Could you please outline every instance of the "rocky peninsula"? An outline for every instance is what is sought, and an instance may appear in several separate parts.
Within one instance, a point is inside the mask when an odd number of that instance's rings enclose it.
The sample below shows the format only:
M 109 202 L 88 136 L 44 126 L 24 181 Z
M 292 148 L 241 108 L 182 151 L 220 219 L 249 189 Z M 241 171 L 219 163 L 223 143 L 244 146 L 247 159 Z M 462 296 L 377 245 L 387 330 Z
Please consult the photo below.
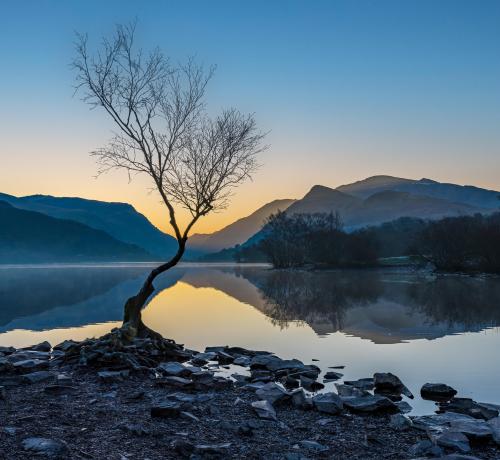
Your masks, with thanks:
M 319 367 L 293 359 L 282 359 L 269 352 L 225 346 L 208 347 L 204 352 L 192 351 L 167 339 L 128 339 L 119 328 L 106 336 L 81 342 L 67 341 L 53 347 L 46 342 L 27 348 L 0 347 L 0 457 L 7 460 L 41 458 L 64 459 L 201 459 L 230 458 L 295 460 L 313 458 L 346 459 L 500 459 L 500 407 L 459 397 L 454 389 L 443 383 L 423 383 L 422 396 L 437 402 L 437 413 L 421 416 L 408 415 L 412 408 L 402 397 L 413 398 L 411 392 L 396 375 L 381 372 L 363 379 L 335 384 L 337 392 L 324 392 Z M 337 369 L 324 374 L 325 381 L 337 381 L 343 376 Z

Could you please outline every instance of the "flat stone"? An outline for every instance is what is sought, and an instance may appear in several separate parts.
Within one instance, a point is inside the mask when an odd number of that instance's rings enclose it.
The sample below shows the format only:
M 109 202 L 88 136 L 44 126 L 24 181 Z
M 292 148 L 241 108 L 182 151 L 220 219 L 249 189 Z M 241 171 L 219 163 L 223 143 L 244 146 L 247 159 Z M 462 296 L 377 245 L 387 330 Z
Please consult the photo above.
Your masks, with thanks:
M 158 382 L 162 385 L 168 386 L 176 388 L 186 389 L 192 387 L 193 385 L 193 380 L 187 379 L 182 377 L 170 376 L 162 379 Z M 212 376 L 210 373 L 210 378 L 212 378 Z
M 353 386 L 354 387 L 363 390 L 372 390 L 374 387 L 374 379 L 372 378 L 364 378 L 353 381 L 344 381 L 344 384 Z
M 454 431 L 458 431 L 462 433 L 467 436 L 471 440 L 476 440 L 487 441 L 492 438 L 492 429 L 490 425 L 486 422 L 482 420 L 473 419 L 475 420 L 462 420 L 452 421 L 450 424 L 450 429 Z
M 402 394 L 406 396 L 411 399 L 414 397 L 410 390 L 407 388 L 397 376 L 391 373 L 374 373 L 374 385 L 375 391 L 381 393 L 386 394 L 391 394 L 398 395 Z
M 335 393 L 331 392 L 317 395 L 312 398 L 313 404 L 318 411 L 334 415 L 340 413 L 343 409 L 343 404 L 342 399 Z
M 487 420 L 497 417 L 500 415 L 498 406 L 489 404 L 479 403 L 469 398 L 458 398 L 454 397 L 448 402 L 443 402 L 439 404 L 441 410 L 449 412 L 452 412 L 464 414 L 477 418 L 481 418 Z
M 211 352 L 200 353 L 196 354 L 192 357 L 191 362 L 197 365 L 204 365 L 211 361 L 215 360 L 217 356 L 215 352 Z
M 336 383 L 335 386 L 340 397 L 356 397 L 363 396 L 368 394 L 365 390 L 361 390 L 352 385 L 340 384 Z
M 330 381 L 337 380 L 343 377 L 344 374 L 337 372 L 331 371 L 329 371 L 325 373 L 323 377 L 325 381 Z
M 343 398 L 344 405 L 351 410 L 357 412 L 394 412 L 398 411 L 397 406 L 388 398 L 384 396 L 376 395 L 369 395 L 365 396 L 348 398 Z
M 23 382 L 32 384 L 51 380 L 55 380 L 56 376 L 53 372 L 45 371 L 41 370 L 43 371 L 36 371 L 31 373 L 25 374 L 22 377 Z
M 129 371 L 127 370 L 123 370 L 121 371 L 102 371 L 98 372 L 98 377 L 102 382 L 109 383 L 113 383 L 123 381 L 124 379 L 125 378 L 129 376 Z
M 174 418 L 179 417 L 182 407 L 181 403 L 174 401 L 166 401 L 151 407 L 150 411 L 151 417 L 156 418 Z
M 400 402 L 395 402 L 395 404 L 398 408 L 401 413 L 408 413 L 412 411 L 413 409 L 411 405 L 408 402 L 404 401 L 398 401 Z
M 272 420 L 277 421 L 276 413 L 273 407 L 269 402 L 265 400 L 260 401 L 252 402 L 251 405 L 254 410 L 259 417 L 263 419 Z
M 257 389 L 256 393 L 259 398 L 265 400 L 269 401 L 273 405 L 282 402 L 290 398 L 290 394 L 280 386 L 273 382 L 269 382 L 262 387 Z
M 454 397 L 458 393 L 455 389 L 445 384 L 441 383 L 425 383 L 422 387 L 420 392 L 423 399 L 435 401 L 447 401 Z
M 303 375 L 300 375 L 300 385 L 307 390 L 313 392 L 319 391 L 325 387 L 322 383 L 318 382 L 314 379 Z
M 192 372 L 180 363 L 176 362 L 165 362 L 158 364 L 157 369 L 162 373 L 169 376 L 175 376 L 184 377 L 189 376 Z
M 451 430 L 446 430 L 441 434 L 435 437 L 434 440 L 438 445 L 443 447 L 452 449 L 457 450 L 463 453 L 467 453 L 471 450 L 468 439 L 465 435 L 460 432 Z
M 233 364 L 238 365 L 244 367 L 249 367 L 250 365 L 251 360 L 249 357 L 243 356 L 241 356 L 234 359 Z
M 32 453 L 37 456 L 44 456 L 50 458 L 60 458 L 65 457 L 68 452 L 68 448 L 66 444 L 62 441 L 53 439 L 33 437 L 34 438 L 27 438 L 22 441 L 22 445 L 23 449 L 27 451 Z
M 37 351 L 48 352 L 50 351 L 52 347 L 50 343 L 47 341 L 45 341 L 31 347 L 29 348 L 32 350 Z
M 33 371 L 47 369 L 49 365 L 48 361 L 37 359 L 29 359 L 25 360 L 18 361 L 13 363 L 14 368 L 19 371 L 24 372 L 29 371 Z

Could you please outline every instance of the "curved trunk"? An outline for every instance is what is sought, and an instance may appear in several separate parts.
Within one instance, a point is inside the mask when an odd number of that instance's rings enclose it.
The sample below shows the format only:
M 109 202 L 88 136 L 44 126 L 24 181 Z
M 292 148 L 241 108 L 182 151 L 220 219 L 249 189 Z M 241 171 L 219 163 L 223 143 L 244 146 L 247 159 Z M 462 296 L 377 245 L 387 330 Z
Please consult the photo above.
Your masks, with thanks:
M 147 301 L 153 293 L 155 289 L 153 283 L 154 279 L 160 274 L 177 265 L 185 251 L 185 239 L 179 242 L 179 248 L 175 256 L 169 261 L 159 266 L 151 271 L 138 293 L 127 300 L 124 306 L 124 313 L 122 329 L 127 331 L 127 335 L 131 338 L 136 337 L 141 337 L 162 338 L 161 335 L 147 327 L 142 321 L 142 311 Z

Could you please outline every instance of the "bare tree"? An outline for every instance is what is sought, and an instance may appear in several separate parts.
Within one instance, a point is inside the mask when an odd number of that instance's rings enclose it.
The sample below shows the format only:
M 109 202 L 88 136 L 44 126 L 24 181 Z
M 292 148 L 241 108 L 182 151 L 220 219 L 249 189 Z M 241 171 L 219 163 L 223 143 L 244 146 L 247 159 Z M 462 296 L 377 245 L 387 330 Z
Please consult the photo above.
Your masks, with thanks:
M 154 290 L 153 282 L 157 276 L 176 265 L 183 256 L 190 231 L 200 218 L 213 211 L 225 207 L 233 189 L 251 176 L 257 167 L 256 155 L 264 149 L 262 145 L 264 134 L 258 131 L 253 115 L 244 115 L 234 109 L 225 110 L 215 118 L 210 118 L 206 112 L 204 98 L 207 85 L 213 74 L 213 67 L 207 71 L 190 59 L 185 65 L 173 65 L 158 48 L 147 54 L 134 46 L 135 25 L 118 26 L 111 40 L 104 39 L 98 51 L 90 54 L 86 35 L 79 35 L 76 44 L 76 58 L 73 63 L 77 78 L 77 90 L 82 92 L 84 101 L 92 106 L 104 109 L 118 129 L 108 144 L 92 153 L 98 159 L 100 173 L 113 169 L 124 169 L 130 176 L 137 173 L 148 175 L 166 207 L 170 224 L 179 247 L 173 257 L 150 272 L 139 292 L 127 300 L 124 307 L 123 327 L 131 337 L 157 334 L 144 325 L 141 318 L 141 310 Z M 178 223 L 175 212 L 179 206 L 189 211 L 190 219 L 183 230 Z

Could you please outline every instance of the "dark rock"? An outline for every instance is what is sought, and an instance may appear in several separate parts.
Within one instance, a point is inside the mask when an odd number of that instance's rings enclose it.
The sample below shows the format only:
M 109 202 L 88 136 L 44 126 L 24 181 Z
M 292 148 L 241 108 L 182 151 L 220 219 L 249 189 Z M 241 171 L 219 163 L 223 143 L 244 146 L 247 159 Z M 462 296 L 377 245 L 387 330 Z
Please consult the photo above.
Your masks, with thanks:
M 7 358 L 11 363 L 15 363 L 24 361 L 33 360 L 39 360 L 44 361 L 50 359 L 50 353 L 46 352 L 30 350 L 19 350 L 12 354 L 7 356 Z
M 7 359 L 3 357 L 0 357 L 0 373 L 9 372 L 14 369 L 14 367 L 12 363 Z
M 124 370 L 120 371 L 102 371 L 98 372 L 98 377 L 102 382 L 109 383 L 114 383 L 122 381 L 127 377 L 129 376 L 129 371 L 127 370 Z
M 357 412 L 394 412 L 399 411 L 397 407 L 390 399 L 383 396 L 377 395 L 366 395 L 368 396 L 345 398 L 343 400 L 344 405 L 351 410 Z
M 418 442 L 411 447 L 409 453 L 413 457 L 441 457 L 443 453 L 443 449 L 430 441 L 426 439 Z
M 486 422 L 482 420 L 472 419 L 474 420 L 460 420 L 452 421 L 450 425 L 451 430 L 460 432 L 465 435 L 471 440 L 476 441 L 489 441 L 492 437 L 492 430 L 490 425 Z
M 194 452 L 203 456 L 209 457 L 220 456 L 226 458 L 228 454 L 231 443 L 227 443 L 213 444 L 201 444 L 195 445 Z
M 71 348 L 77 348 L 79 343 L 72 340 L 65 340 L 65 341 L 53 347 L 56 350 L 60 350 L 66 353 L 66 352 L 70 351 Z
M 14 369 L 23 373 L 26 372 L 35 372 L 33 371 L 48 369 L 49 365 L 48 361 L 37 359 L 27 359 L 19 361 L 13 363 Z
M 51 349 L 52 348 L 50 343 L 47 341 L 45 341 L 31 347 L 29 348 L 32 350 L 36 351 L 49 352 Z
M 357 397 L 367 395 L 369 394 L 366 390 L 361 390 L 355 386 L 343 384 L 338 384 L 336 383 L 335 385 L 337 389 L 339 396 L 344 397 Z
M 189 376 L 192 372 L 188 369 L 182 364 L 174 361 L 175 362 L 164 362 L 159 364 L 157 368 L 158 371 L 165 375 L 172 376 L 184 377 Z
M 475 418 L 482 418 L 486 420 L 499 416 L 499 411 L 497 407 L 493 405 L 478 403 L 469 398 L 453 398 L 448 402 L 440 403 L 440 409 L 443 411 L 465 414 Z
M 0 386 L 0 400 L 6 401 L 5 400 L 7 399 L 7 395 L 6 388 L 4 386 Z
M 395 402 L 395 404 L 398 408 L 401 413 L 408 413 L 412 411 L 413 409 L 410 404 L 405 401 L 401 401 L 399 402 Z
M 260 388 L 256 391 L 257 396 L 261 399 L 269 401 L 273 405 L 282 402 L 290 398 L 290 394 L 286 391 L 280 386 L 273 382 L 269 382 Z
M 53 372 L 47 371 L 36 371 L 31 373 L 25 374 L 22 377 L 22 381 L 26 383 L 30 383 L 30 384 L 42 382 L 44 381 L 55 380 L 56 376 Z
M 173 441 L 172 446 L 175 452 L 181 456 L 184 457 L 190 457 L 194 450 L 194 444 L 186 440 L 181 439 L 177 439 Z
M 216 359 L 219 363 L 220 364 L 224 365 L 225 364 L 229 364 L 233 363 L 234 359 L 235 358 L 231 355 L 223 351 L 219 351 L 216 355 Z
M 325 393 L 314 396 L 312 400 L 314 406 L 318 411 L 331 414 L 336 414 L 340 413 L 343 409 L 343 403 L 341 399 L 337 394 L 331 392 L 329 393 Z
M 77 388 L 73 386 L 68 385 L 52 384 L 54 385 L 49 385 L 44 388 L 44 392 L 48 394 L 55 395 L 74 393 L 77 392 Z
M 307 399 L 303 389 L 297 389 L 291 393 L 291 401 L 293 406 L 299 408 L 304 408 L 306 405 L 306 401 Z
M 267 400 L 262 400 L 251 403 L 252 407 L 258 416 L 263 419 L 272 420 L 277 421 L 276 413 L 273 407 Z
M 463 453 L 467 453 L 471 450 L 468 439 L 465 435 L 460 432 L 456 431 L 449 430 L 445 430 L 444 432 L 434 438 L 435 442 L 440 446 L 451 449 L 459 451 Z
M 487 422 L 490 427 L 492 431 L 492 435 L 493 439 L 496 443 L 496 444 L 500 445 L 500 417 L 496 417 L 491 419 Z
M 313 379 L 303 375 L 300 375 L 300 383 L 302 387 L 309 391 L 314 392 L 318 391 L 324 388 L 323 384 Z
M 204 365 L 211 361 L 215 360 L 217 356 L 215 352 L 206 352 L 204 353 L 199 353 L 195 355 L 192 357 L 191 362 L 197 365 Z
M 337 372 L 331 371 L 327 371 L 324 376 L 324 380 L 327 381 L 337 380 L 343 377 L 344 374 Z
M 17 351 L 16 348 L 12 347 L 0 346 L 0 353 L 7 355 L 14 353 Z
M 410 391 L 401 381 L 398 377 L 391 373 L 374 373 L 374 388 L 377 393 L 386 395 L 388 394 L 397 396 L 402 394 L 406 396 L 411 399 L 413 399 L 413 395 Z
M 421 391 L 421 395 L 423 399 L 435 401 L 448 401 L 457 394 L 457 391 L 451 387 L 445 384 L 439 383 L 427 383 L 422 386 Z
M 174 401 L 166 401 L 151 407 L 150 411 L 151 417 L 156 418 L 174 418 L 179 417 L 182 407 L 181 403 Z
M 299 442 L 300 446 L 308 450 L 319 452 L 325 452 L 329 450 L 329 448 L 315 441 L 309 440 L 304 440 Z
M 372 390 L 374 387 L 374 379 L 372 378 L 364 378 L 353 381 L 344 381 L 344 384 L 349 385 L 350 385 L 361 390 Z
M 67 458 L 68 448 L 66 444 L 62 441 L 53 439 L 41 438 L 34 437 L 32 438 L 27 438 L 22 441 L 23 449 L 27 451 L 32 453 L 37 456 L 42 456 L 50 458 Z
M 407 417 L 401 414 L 395 414 L 390 417 L 390 426 L 396 430 L 400 431 L 404 431 L 407 430 L 411 428 L 413 424 L 411 420 Z
M 250 365 L 251 360 L 249 357 L 245 356 L 241 356 L 234 359 L 233 364 L 238 365 L 244 367 L 249 367 Z

